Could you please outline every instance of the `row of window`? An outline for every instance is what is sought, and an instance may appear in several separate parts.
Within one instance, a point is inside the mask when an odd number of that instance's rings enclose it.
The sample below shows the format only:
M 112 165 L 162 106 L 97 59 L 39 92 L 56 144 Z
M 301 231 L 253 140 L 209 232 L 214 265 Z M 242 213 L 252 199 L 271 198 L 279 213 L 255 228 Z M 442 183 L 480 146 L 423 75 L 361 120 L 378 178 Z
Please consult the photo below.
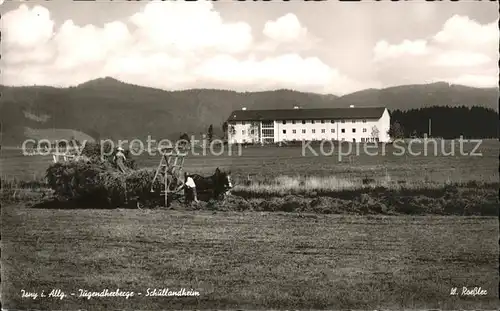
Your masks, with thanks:
M 263 129 L 262 132 L 263 137 L 274 137 L 274 129 Z M 244 134 L 244 130 L 243 129 L 242 134 Z
M 375 137 L 371 137 L 367 138 L 361 138 L 361 142 L 379 142 L 379 138 L 377 137 L 373 138 Z
M 288 120 L 282 120 L 282 124 L 287 124 L 287 122 L 292 124 L 296 124 L 296 122 L 300 122 L 303 124 L 309 123 L 313 124 L 318 123 L 324 124 L 325 123 L 335 123 L 335 120 L 300 120 L 302 121 L 296 120 L 292 120 L 286 121 Z M 262 122 L 262 127 L 271 127 L 275 124 L 271 121 L 264 121 L 266 122 Z M 340 120 L 340 123 L 346 123 L 346 120 Z M 246 125 L 246 121 L 242 121 L 241 123 L 242 125 Z M 355 123 L 358 121 L 354 120 L 350 120 L 351 123 Z M 362 120 L 361 123 L 365 123 L 368 121 L 366 120 Z
M 311 130 L 312 134 L 315 134 L 317 130 L 313 129 Z M 354 127 L 352 130 L 352 133 L 356 133 L 356 129 Z M 326 133 L 326 131 L 325 129 L 321 129 L 321 133 Z M 365 128 L 363 128 L 363 133 L 366 133 L 367 131 L 367 129 Z M 302 129 L 302 133 L 304 134 L 306 133 L 306 129 Z M 293 134 L 296 134 L 296 130 L 294 128 L 292 131 Z M 286 134 L 287 132 L 287 130 L 282 130 L 283 134 Z M 335 129 L 331 129 L 331 133 L 335 133 Z M 341 133 L 345 133 L 345 129 L 341 129 Z
M 379 138 L 377 137 L 371 137 L 367 138 L 361 138 L 361 142 L 379 142 Z M 270 138 L 264 138 L 261 140 L 265 143 L 272 143 L 274 142 L 274 138 L 268 137 Z M 352 142 L 357 143 L 356 138 L 354 138 L 353 137 Z M 341 138 L 341 141 L 346 141 L 346 139 L 345 138 Z M 243 140 L 244 143 L 248 142 L 247 140 Z M 318 141 L 317 139 L 313 139 L 313 141 Z M 294 138 L 292 141 L 296 141 Z
M 273 136 L 274 134 L 274 130 L 272 129 L 263 129 L 262 132 L 263 136 Z M 249 131 L 250 135 L 254 135 L 255 133 L 253 129 Z M 316 129 L 312 129 L 311 131 L 313 135 L 314 134 L 316 133 Z M 362 130 L 363 133 L 366 133 L 368 129 L 364 128 Z M 352 130 L 352 133 L 356 133 L 356 129 L 354 127 Z M 321 129 L 321 133 L 326 133 L 326 131 L 325 129 Z M 287 134 L 287 130 L 282 130 L 283 135 L 284 134 Z M 296 134 L 296 129 L 293 129 L 291 133 Z M 306 133 L 306 129 L 302 129 L 302 133 L 304 134 Z M 335 129 L 331 129 L 331 133 L 335 133 Z M 345 129 L 341 129 L 341 133 L 345 133 Z M 245 135 L 245 130 L 242 130 L 242 135 Z
M 379 138 L 377 137 L 371 137 L 367 138 L 361 138 L 361 142 L 379 142 Z M 354 142 L 356 142 L 356 139 L 354 138 L 351 140 Z M 345 138 L 342 138 L 341 141 L 345 141 Z
M 335 120 L 301 120 L 302 125 L 303 124 L 310 123 L 312 124 L 319 123 L 325 124 L 323 123 L 335 123 Z M 296 120 L 290 120 L 291 124 L 296 124 Z M 287 121 L 283 119 L 282 124 L 287 124 Z M 346 120 L 340 120 L 340 123 L 346 123 Z M 356 123 L 356 120 L 352 120 L 349 122 L 353 123 Z M 362 120 L 362 123 L 366 123 L 368 121 L 366 120 Z

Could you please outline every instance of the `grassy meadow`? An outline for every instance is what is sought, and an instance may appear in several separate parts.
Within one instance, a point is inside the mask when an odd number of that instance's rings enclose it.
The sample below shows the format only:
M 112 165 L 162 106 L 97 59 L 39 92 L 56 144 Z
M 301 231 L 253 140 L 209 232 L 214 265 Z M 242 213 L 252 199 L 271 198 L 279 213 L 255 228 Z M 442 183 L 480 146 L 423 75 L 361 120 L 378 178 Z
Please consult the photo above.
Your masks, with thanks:
M 149 310 L 167 309 L 250 308 L 410 309 L 498 309 L 498 223 L 496 218 L 440 216 L 423 217 L 328 215 L 285 213 L 238 213 L 147 210 L 62 210 L 27 209 L 17 204 L 2 208 L 2 273 L 2 305 L 7 309 L 76 310 L 132 309 Z M 21 298 L 21 289 L 48 293 L 52 289 L 60 289 L 68 295 L 81 289 L 100 291 L 105 288 L 146 293 L 147 288 L 193 289 L 200 292 L 200 297 L 169 297 L 93 298 L 89 300 L 70 296 L 62 300 L 45 298 L 31 299 Z M 480 287 L 488 292 L 485 296 L 450 296 L 451 287 Z
M 279 147 L 265 147 L 255 146 L 241 147 L 241 152 L 234 146 L 230 154 L 226 145 L 223 149 L 214 149 L 222 155 L 215 156 L 208 151 L 195 150 L 196 154 L 190 154 L 185 161 L 184 170 L 190 173 L 212 174 L 216 167 L 230 170 L 237 184 L 250 179 L 257 181 L 266 181 L 281 176 L 309 176 L 328 177 L 333 176 L 338 179 L 353 181 L 368 177 L 378 180 L 385 180 L 389 177 L 393 180 L 444 182 L 450 181 L 457 182 L 477 181 L 488 182 L 499 182 L 498 161 L 500 144 L 499 140 L 484 140 L 475 152 L 482 156 L 461 155 L 458 142 L 455 142 L 455 155 L 451 156 L 443 155 L 443 150 L 450 153 L 452 141 L 448 140 L 437 146 L 435 156 L 433 143 L 427 146 L 428 154 L 424 155 L 424 143 L 415 143 L 410 147 L 414 154 L 422 153 L 418 155 L 399 155 L 401 150 L 387 144 L 384 150 L 381 145 L 378 149 L 368 149 L 368 153 L 378 153 L 374 156 L 368 155 L 363 148 L 363 144 L 346 144 L 341 151 L 347 154 L 351 145 L 352 154 L 339 157 L 338 148 L 334 149 L 332 154 L 327 154 L 332 150 L 328 144 L 323 147 L 327 155 L 321 155 L 319 145 L 311 146 L 320 155 L 316 156 L 308 148 L 303 156 L 301 146 Z M 8 149 L 1 151 L 0 164 L 2 178 L 7 179 L 18 179 L 29 180 L 43 178 L 45 171 L 52 161 L 52 156 L 23 156 L 20 150 Z M 155 167 L 159 164 L 160 155 L 146 153 L 134 157 L 139 167 Z M 465 143 L 463 148 L 464 154 L 470 154 L 475 148 L 476 143 Z M 360 150 L 356 154 L 356 145 Z

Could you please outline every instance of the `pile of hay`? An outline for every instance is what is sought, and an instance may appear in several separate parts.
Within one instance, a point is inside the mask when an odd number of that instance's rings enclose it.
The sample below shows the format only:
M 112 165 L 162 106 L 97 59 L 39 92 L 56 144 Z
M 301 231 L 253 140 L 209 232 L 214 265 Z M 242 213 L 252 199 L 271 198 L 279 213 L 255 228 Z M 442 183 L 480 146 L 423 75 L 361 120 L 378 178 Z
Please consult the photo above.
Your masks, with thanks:
M 90 162 L 77 161 L 77 162 L 54 163 L 47 169 L 46 176 L 47 182 L 50 188 L 54 191 L 54 195 L 59 199 L 66 200 L 75 200 L 89 204 L 95 205 L 94 208 L 99 207 L 107 208 L 114 207 L 122 207 L 133 202 L 139 202 L 144 205 L 148 205 L 152 201 L 158 200 L 161 187 L 163 181 L 158 180 L 153 187 L 154 193 L 151 192 L 152 186 L 152 181 L 155 173 L 155 169 L 147 169 L 131 170 L 126 174 L 119 172 L 108 159 L 103 159 L 93 154 Z M 130 160 L 129 164 L 134 164 Z

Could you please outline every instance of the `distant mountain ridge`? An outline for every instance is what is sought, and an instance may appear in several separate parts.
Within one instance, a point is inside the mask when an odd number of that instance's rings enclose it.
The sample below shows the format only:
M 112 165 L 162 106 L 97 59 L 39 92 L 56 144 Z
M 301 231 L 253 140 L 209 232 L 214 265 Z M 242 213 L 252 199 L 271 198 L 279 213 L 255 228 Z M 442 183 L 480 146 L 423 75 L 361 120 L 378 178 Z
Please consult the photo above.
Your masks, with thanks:
M 376 106 L 384 106 L 390 109 L 397 109 L 404 110 L 435 106 L 446 106 L 455 107 L 464 106 L 469 107 L 478 106 L 492 109 L 498 111 L 499 88 L 477 88 L 443 82 L 437 82 L 430 84 L 408 85 L 397 86 L 380 89 L 369 89 L 356 92 L 340 97 L 335 104 L 343 105 L 347 104 L 360 105 L 364 105 L 368 104 Z
M 150 135 L 153 139 L 178 138 L 181 133 L 196 134 L 205 133 L 209 125 L 213 124 L 216 134 L 221 135 L 221 126 L 231 112 L 245 107 L 249 109 L 284 109 L 299 106 L 303 108 L 349 107 L 351 105 L 369 107 L 384 106 L 390 109 L 404 110 L 432 106 L 478 106 L 490 108 L 498 111 L 498 88 L 474 88 L 444 83 L 437 83 L 422 85 L 408 85 L 378 89 L 369 89 L 342 96 L 315 94 L 282 89 L 273 91 L 251 92 L 240 92 L 225 90 L 203 89 L 194 89 L 178 91 L 169 91 L 125 83 L 110 77 L 106 77 L 85 82 L 75 87 L 63 88 L 44 86 L 29 86 L 17 87 L 1 86 L 0 119 L 2 123 L 2 145 L 20 144 L 26 137 L 27 129 L 74 129 L 98 139 L 145 139 Z

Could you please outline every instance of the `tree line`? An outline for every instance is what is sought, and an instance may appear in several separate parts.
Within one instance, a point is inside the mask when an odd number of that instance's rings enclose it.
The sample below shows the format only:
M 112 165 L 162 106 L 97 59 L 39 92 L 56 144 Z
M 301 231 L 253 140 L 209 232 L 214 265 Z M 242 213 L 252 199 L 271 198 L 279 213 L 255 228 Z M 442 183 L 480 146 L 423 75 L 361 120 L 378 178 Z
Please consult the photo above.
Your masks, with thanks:
M 464 107 L 435 106 L 403 111 L 399 110 L 394 110 L 390 111 L 391 117 L 391 128 L 390 132 L 391 136 L 398 138 L 403 137 L 422 137 L 426 134 L 429 134 L 429 121 L 431 125 L 430 137 L 441 137 L 445 139 L 453 139 L 462 136 L 465 138 L 498 138 L 498 128 L 499 116 L 498 112 L 488 108 L 480 107 Z

